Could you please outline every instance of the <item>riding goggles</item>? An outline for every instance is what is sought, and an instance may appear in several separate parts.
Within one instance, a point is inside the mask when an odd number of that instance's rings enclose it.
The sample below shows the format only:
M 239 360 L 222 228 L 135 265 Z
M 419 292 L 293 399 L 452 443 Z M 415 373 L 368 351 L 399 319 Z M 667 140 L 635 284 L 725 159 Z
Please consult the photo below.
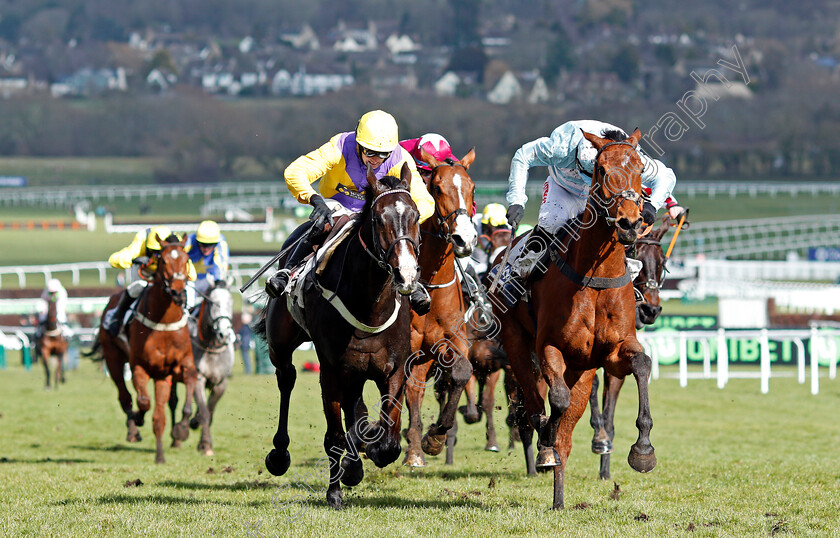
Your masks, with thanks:
M 378 157 L 384 160 L 389 157 L 391 152 L 380 152 L 372 150 L 365 148 L 361 148 L 364 155 L 370 158 Z

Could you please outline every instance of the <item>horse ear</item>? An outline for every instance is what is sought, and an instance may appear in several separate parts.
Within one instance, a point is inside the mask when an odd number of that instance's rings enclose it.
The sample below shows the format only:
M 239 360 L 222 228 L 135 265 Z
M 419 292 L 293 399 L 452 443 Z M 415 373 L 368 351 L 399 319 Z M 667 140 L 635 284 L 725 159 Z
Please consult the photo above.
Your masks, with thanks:
M 421 147 L 420 150 L 420 155 L 422 160 L 427 163 L 433 168 L 434 168 L 443 164 L 433 156 L 427 152 Z
M 474 147 L 460 160 L 460 164 L 466 169 L 470 169 L 469 168 L 475 159 L 475 149 Z
M 657 241 L 661 241 L 662 237 L 663 237 L 670 227 L 667 214 L 663 219 L 663 222 L 658 229 L 654 230 L 651 234 L 652 238 Z
M 596 150 L 600 150 L 603 146 L 610 142 L 610 140 L 603 138 L 597 136 L 586 132 L 582 130 L 581 131 L 585 139 L 592 143 Z
M 369 185 L 376 190 L 379 182 L 375 176 L 373 169 L 370 164 L 366 164 L 366 178 Z
M 634 131 L 632 135 L 628 137 L 627 142 L 628 142 L 635 146 L 639 144 L 638 143 L 642 135 L 642 134 L 639 128 L 637 127 Z
M 157 233 L 155 233 L 156 238 L 159 245 L 163 246 L 166 242 L 166 237 L 162 237 Z
M 406 190 L 410 190 L 411 180 L 411 169 L 408 162 L 404 162 L 401 169 L 400 174 L 400 179 L 401 181 L 400 186 Z

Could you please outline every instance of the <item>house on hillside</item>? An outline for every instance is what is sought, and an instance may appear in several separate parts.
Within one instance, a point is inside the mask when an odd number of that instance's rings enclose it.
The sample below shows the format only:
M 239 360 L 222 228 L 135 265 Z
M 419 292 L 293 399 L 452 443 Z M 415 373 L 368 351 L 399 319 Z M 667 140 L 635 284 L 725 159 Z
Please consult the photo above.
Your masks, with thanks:
M 298 33 L 285 33 L 280 36 L 280 40 L 290 45 L 295 49 L 313 51 L 320 50 L 321 46 L 320 41 L 317 35 L 310 25 L 305 24 Z
M 372 51 L 378 48 L 377 32 L 375 23 L 370 21 L 367 29 L 354 29 L 348 28 L 344 22 L 340 21 L 336 31 L 337 38 L 333 46 L 334 50 L 342 52 L 357 52 Z
M 127 91 L 126 73 L 124 68 L 110 69 L 100 69 L 84 68 L 59 81 L 51 86 L 51 94 L 56 97 L 68 95 L 75 96 L 85 96 L 98 95 L 110 91 Z
M 550 96 L 547 85 L 537 71 L 517 75 L 508 69 L 498 80 L 487 94 L 487 100 L 496 104 L 507 104 L 513 101 L 523 101 L 532 104 L 548 101 Z
M 461 81 L 461 79 L 457 74 L 452 71 L 446 71 L 438 80 L 434 82 L 433 87 L 434 93 L 439 96 L 454 97 Z
M 325 71 L 319 72 L 314 72 L 302 65 L 294 75 L 283 69 L 278 70 L 272 78 L 270 90 L 273 95 L 284 95 L 307 96 L 322 95 L 329 92 L 337 91 L 354 84 L 354 77 L 348 73 L 329 72 Z

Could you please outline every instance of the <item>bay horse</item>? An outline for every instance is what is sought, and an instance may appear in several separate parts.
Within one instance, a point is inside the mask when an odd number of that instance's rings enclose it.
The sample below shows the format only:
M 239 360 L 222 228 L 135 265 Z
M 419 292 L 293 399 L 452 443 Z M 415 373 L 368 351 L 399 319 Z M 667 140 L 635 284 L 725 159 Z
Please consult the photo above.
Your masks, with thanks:
M 204 402 L 208 409 L 207 432 L 203 431 L 197 450 L 208 456 L 214 455 L 210 430 L 216 406 L 224 393 L 235 362 L 234 346 L 235 334 L 233 327 L 233 296 L 225 280 L 217 280 L 204 296 L 196 317 L 189 320 L 189 326 L 194 360 L 198 373 L 195 391 L 196 402 Z M 172 390 L 169 403 L 173 423 L 175 422 L 178 399 L 177 390 Z M 197 413 L 190 421 L 190 427 L 195 430 L 201 425 L 200 418 Z M 174 439 L 173 446 L 180 446 L 180 441 Z M 208 400 L 206 393 L 207 389 L 210 393 Z
M 162 437 L 166 421 L 165 410 L 173 382 L 183 382 L 187 388 L 182 420 L 172 426 L 173 441 L 185 441 L 189 434 L 189 420 L 192 413 L 192 403 L 197 377 L 183 305 L 186 298 L 187 256 L 183 249 L 185 242 L 173 234 L 166 238 L 158 238 L 163 250 L 154 258 L 158 265 L 149 284 L 138 299 L 134 317 L 123 329 L 127 342 L 121 335 L 115 338 L 100 324 L 98 343 L 87 355 L 92 355 L 100 348 L 111 377 L 117 386 L 121 405 L 127 416 L 127 442 L 136 442 L 142 440 L 138 428 L 144 424 L 145 413 L 152 407 L 146 387 L 150 378 L 155 382 L 155 408 L 153 414 L 153 429 L 156 439 L 156 463 L 164 463 Z M 138 411 L 133 411 L 131 396 L 126 387 L 122 372 L 126 363 L 130 364 Z M 208 419 L 207 407 L 198 401 L 200 422 L 205 423 Z M 111 296 L 105 311 L 116 306 L 120 296 L 119 292 Z
M 642 270 L 633 282 L 636 298 L 636 318 L 635 325 L 637 330 L 654 323 L 661 311 L 661 302 L 659 294 L 665 275 L 665 265 L 666 261 L 661 242 L 662 238 L 669 228 L 669 216 L 665 215 L 660 226 L 648 235 L 637 239 L 631 248 L 635 249 L 635 258 L 642 262 Z M 597 374 L 594 378 L 590 397 L 590 424 L 593 429 L 592 452 L 601 455 L 600 462 L 599 477 L 604 480 L 610 479 L 610 460 L 613 449 L 614 429 L 614 414 L 618 396 L 624 382 L 624 378 L 620 378 L 604 373 L 604 388 L 601 408 L 598 402 L 599 378 Z
M 324 446 L 329 461 L 330 479 L 326 495 L 329 506 L 338 510 L 343 504 L 342 483 L 350 487 L 359 484 L 364 475 L 361 451 L 379 468 L 396 461 L 401 451 L 400 442 L 401 401 L 406 377 L 405 362 L 411 353 L 409 296 L 418 286 L 419 213 L 409 191 L 411 175 L 408 165 L 404 164 L 399 178 L 386 176 L 378 180 L 369 166 L 367 172 L 366 202 L 345 239 L 335 247 L 332 256 L 319 275 L 309 273 L 302 292 L 304 327 L 297 323 L 289 309 L 289 296 L 269 300 L 254 331 L 265 336 L 280 392 L 279 425 L 273 439 L 274 447 L 265 458 L 266 469 L 276 476 L 283 475 L 290 466 L 288 423 L 290 396 L 297 377 L 291 354 L 303 342 L 312 340 L 319 359 L 323 406 L 327 424 Z M 366 380 L 374 380 L 382 397 L 376 406 L 379 420 L 371 424 L 361 395 Z M 342 411 L 347 432 L 342 425 Z
M 68 343 L 63 334 L 63 329 L 57 318 L 57 306 L 55 301 L 49 301 L 47 313 L 35 347 L 37 353 L 43 362 L 46 377 L 45 390 L 51 390 L 50 381 L 51 362 L 55 363 L 54 386 L 57 390 L 60 383 L 65 383 L 63 367 L 63 360 L 68 348 Z
M 642 223 L 640 215 L 642 162 L 637 150 L 641 132 L 637 130 L 623 141 L 613 141 L 584 132 L 583 136 L 598 150 L 587 207 L 582 214 L 559 232 L 569 232 L 562 239 L 557 237 L 547 247 L 552 260 L 543 277 L 533 282 L 530 304 L 522 300 L 512 309 L 505 308 L 500 290 L 495 292 L 494 310 L 501 324 L 501 338 L 523 396 L 523 408 L 519 408 L 518 421 L 523 442 L 529 441 L 534 430 L 538 432 L 537 467 L 554 468 L 553 509 L 564 508 L 564 471 L 571 451 L 572 431 L 586 408 L 596 368 L 602 367 L 611 375 L 621 378 L 632 373 L 636 379 L 639 396 L 637 424 L 639 436 L 628 457 L 629 466 L 640 472 L 649 472 L 655 467 L 656 459 L 649 437 L 652 426 L 648 389 L 651 361 L 636 338 L 634 293 L 625 264 L 624 245 L 635 241 Z M 547 392 L 551 415 L 546 416 L 541 385 Z M 532 351 L 536 354 L 537 364 L 532 361 Z
M 475 159 L 475 152 L 472 148 L 458 163 L 453 160 L 441 162 L 421 149 L 421 156 L 432 168 L 428 189 L 435 201 L 435 213 L 419 227 L 424 241 L 420 256 L 420 268 L 423 282 L 431 297 L 430 311 L 425 315 L 411 314 L 411 346 L 413 354 L 406 367 L 408 378 L 405 389 L 405 398 L 409 413 L 409 425 L 404 434 L 408 443 L 404 464 L 413 467 L 425 467 L 424 454 L 439 455 L 447 439 L 447 432 L 456 427 L 456 411 L 462 392 L 473 372 L 468 358 L 469 348 L 466 331 L 465 302 L 461 291 L 455 259 L 470 256 L 477 241 L 477 234 L 470 217 L 475 186 L 467 171 Z M 421 440 L 422 423 L 421 407 L 427 381 L 433 377 L 435 392 L 439 405 L 439 416 Z

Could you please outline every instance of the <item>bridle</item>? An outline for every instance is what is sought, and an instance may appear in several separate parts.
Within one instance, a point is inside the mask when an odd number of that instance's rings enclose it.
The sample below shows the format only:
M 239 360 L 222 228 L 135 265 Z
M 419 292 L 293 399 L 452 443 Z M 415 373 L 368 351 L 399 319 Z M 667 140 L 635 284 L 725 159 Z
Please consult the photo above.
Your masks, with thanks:
M 383 248 L 379 240 L 377 215 L 373 211 L 376 204 L 385 196 L 396 194 L 406 194 L 410 196 L 410 192 L 402 188 L 388 190 L 378 195 L 370 204 L 371 242 L 374 248 L 372 250 L 368 247 L 363 238 L 361 232 L 363 227 L 359 226 L 358 237 L 364 250 L 377 264 L 381 268 L 393 277 L 396 276 L 396 269 L 387 262 L 399 242 L 403 240 L 407 241 L 412 247 L 414 251 L 415 257 L 419 257 L 419 247 L 417 243 L 411 236 L 406 234 L 399 236 L 393 240 L 386 250 Z
M 163 260 L 163 249 L 160 254 L 157 255 L 158 261 L 158 266 L 153 278 L 173 300 L 178 300 L 183 296 L 183 292 L 175 291 L 172 287 L 172 283 L 176 281 L 186 281 L 189 276 L 185 273 L 179 272 L 173 273 L 170 279 L 165 278 L 162 271 L 164 265 Z M 178 254 L 184 256 L 186 259 L 187 255 L 182 249 Z
M 221 315 L 209 318 L 209 328 L 212 336 L 205 341 L 202 321 L 206 310 L 209 310 L 208 305 L 217 304 L 210 300 L 211 293 L 205 294 L 201 294 L 204 299 L 200 307 L 197 319 L 197 331 L 198 341 L 201 348 L 207 351 L 214 351 L 225 347 L 229 343 L 224 340 L 224 336 L 218 337 L 222 331 L 220 326 L 222 321 L 227 320 L 233 327 L 233 321 L 230 315 Z
M 647 290 L 653 290 L 657 291 L 661 289 L 665 279 L 665 275 L 667 272 L 667 267 L 663 264 L 661 272 L 655 273 L 655 278 L 648 279 L 639 283 L 634 283 L 634 288 L 637 294 L 637 302 L 641 303 L 645 303 L 644 294 Z M 662 246 L 660 241 L 654 239 L 644 238 L 640 238 L 636 240 L 636 244 L 643 244 L 655 246 L 661 250 Z
M 453 231 L 449 223 L 449 219 L 457 220 L 457 217 L 462 215 L 469 216 L 468 210 L 462 207 L 454 210 L 445 216 L 441 214 L 437 203 L 435 203 L 435 218 L 440 232 L 436 234 L 429 234 L 442 239 L 446 242 L 451 242 Z M 452 159 L 447 159 L 446 162 L 439 164 L 431 169 L 430 182 L 437 169 L 446 166 L 452 167 L 457 166 L 467 170 L 462 164 L 454 162 Z
M 611 205 L 613 201 L 620 202 L 623 200 L 634 202 L 641 209 L 643 200 L 642 195 L 631 188 L 616 194 L 604 201 Z M 629 146 L 636 152 L 637 146 L 625 141 L 619 142 L 611 142 L 606 144 L 599 149 L 593 162 L 594 166 L 592 177 L 594 183 L 594 178 L 597 167 L 598 160 L 605 149 L 612 146 L 623 145 Z M 606 207 L 599 203 L 593 204 L 594 210 L 598 216 L 603 217 L 609 226 L 615 226 L 618 219 L 609 215 Z

